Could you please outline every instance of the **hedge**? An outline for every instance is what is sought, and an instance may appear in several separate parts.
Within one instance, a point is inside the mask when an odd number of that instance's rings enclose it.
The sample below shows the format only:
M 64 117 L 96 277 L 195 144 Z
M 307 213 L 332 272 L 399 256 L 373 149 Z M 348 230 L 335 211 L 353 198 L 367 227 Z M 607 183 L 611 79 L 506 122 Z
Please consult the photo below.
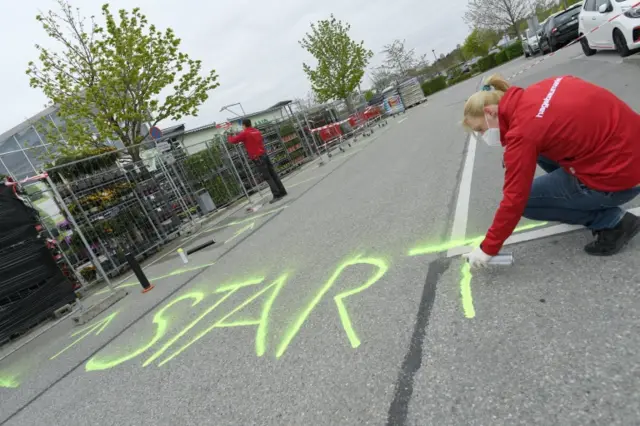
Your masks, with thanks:
M 521 43 L 514 43 L 509 46 L 500 50 L 500 52 L 491 54 L 480 59 L 472 68 L 473 72 L 464 73 L 453 78 L 448 81 L 445 76 L 440 76 L 422 83 L 422 89 L 426 97 L 427 96 L 470 78 L 476 73 L 485 72 L 524 54 L 523 48 Z
M 446 77 L 440 76 L 431 80 L 425 81 L 421 86 L 425 96 L 427 96 L 444 89 L 447 87 L 447 82 Z
M 451 86 L 466 80 L 470 79 L 474 74 L 470 72 L 468 72 L 459 75 L 453 78 L 448 81 L 448 85 Z
M 508 60 L 510 60 L 523 55 L 524 51 L 523 47 L 521 43 L 517 42 L 512 44 L 505 49 L 504 48 L 504 52 L 506 52 Z

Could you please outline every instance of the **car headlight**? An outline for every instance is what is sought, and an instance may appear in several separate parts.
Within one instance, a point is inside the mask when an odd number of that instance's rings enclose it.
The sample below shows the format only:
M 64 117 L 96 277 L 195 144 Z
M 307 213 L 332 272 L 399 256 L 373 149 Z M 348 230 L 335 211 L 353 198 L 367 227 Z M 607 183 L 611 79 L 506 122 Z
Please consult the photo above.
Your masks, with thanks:
M 625 12 L 624 15 L 629 18 L 640 18 L 640 9 L 632 9 Z

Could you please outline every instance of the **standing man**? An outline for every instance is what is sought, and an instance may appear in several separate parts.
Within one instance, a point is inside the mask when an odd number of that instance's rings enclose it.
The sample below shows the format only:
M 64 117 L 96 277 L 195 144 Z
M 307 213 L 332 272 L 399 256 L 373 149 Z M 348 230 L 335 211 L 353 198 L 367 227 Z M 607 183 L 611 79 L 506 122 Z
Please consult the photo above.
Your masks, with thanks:
M 278 175 L 265 149 L 263 137 L 259 130 L 252 127 L 252 122 L 248 119 L 243 119 L 242 123 L 243 127 L 243 131 L 236 135 L 228 137 L 228 142 L 234 144 L 243 143 L 245 147 L 249 157 L 254 163 L 269 186 L 273 195 L 273 199 L 269 203 L 273 203 L 278 201 L 288 194 Z

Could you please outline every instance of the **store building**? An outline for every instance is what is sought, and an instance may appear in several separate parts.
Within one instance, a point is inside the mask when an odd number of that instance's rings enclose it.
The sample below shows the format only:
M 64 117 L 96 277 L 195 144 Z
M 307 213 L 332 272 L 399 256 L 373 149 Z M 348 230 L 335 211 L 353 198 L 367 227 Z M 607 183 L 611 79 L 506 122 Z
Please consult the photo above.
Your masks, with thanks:
M 52 122 L 56 127 L 65 125 L 57 115 L 57 107 L 49 107 L 24 122 L 0 135 L 0 174 L 5 175 L 13 175 L 19 179 L 35 174 L 40 170 L 46 159 L 55 149 L 52 145 L 47 143 L 45 139 L 36 129 L 36 124 L 41 123 L 47 125 Z

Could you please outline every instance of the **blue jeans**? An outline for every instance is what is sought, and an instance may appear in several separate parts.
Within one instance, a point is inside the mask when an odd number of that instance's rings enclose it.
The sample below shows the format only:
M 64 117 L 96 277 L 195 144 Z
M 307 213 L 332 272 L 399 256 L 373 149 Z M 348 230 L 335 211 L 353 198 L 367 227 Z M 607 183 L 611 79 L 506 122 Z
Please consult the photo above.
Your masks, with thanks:
M 626 212 L 619 207 L 635 198 L 640 192 L 640 187 L 617 192 L 603 192 L 588 188 L 574 176 L 568 173 L 556 163 L 541 156 L 538 159 L 538 165 L 548 173 L 534 179 L 526 208 L 523 216 L 531 220 L 544 221 L 552 221 L 570 224 L 582 225 L 593 230 L 611 229 L 617 225 Z

